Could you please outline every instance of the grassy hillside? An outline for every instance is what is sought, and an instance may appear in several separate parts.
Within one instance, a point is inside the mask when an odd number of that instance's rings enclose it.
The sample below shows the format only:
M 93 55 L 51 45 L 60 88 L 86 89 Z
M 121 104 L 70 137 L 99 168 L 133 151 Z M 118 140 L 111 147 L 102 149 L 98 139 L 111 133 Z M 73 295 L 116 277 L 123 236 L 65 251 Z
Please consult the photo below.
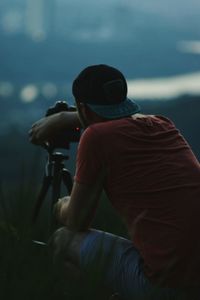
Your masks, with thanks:
M 103 299 L 98 290 L 92 289 L 85 284 L 80 296 L 80 290 L 69 281 L 65 280 L 65 276 L 53 267 L 51 256 L 47 248 L 33 243 L 32 239 L 37 239 L 47 241 L 51 233 L 49 230 L 49 220 L 51 217 L 49 194 L 41 210 L 37 222 L 33 225 L 31 221 L 37 195 L 41 185 L 46 159 L 46 154 L 44 149 L 29 144 L 27 134 L 20 129 L 13 127 L 6 133 L 2 134 L 0 142 L 0 251 L 1 268 L 0 271 L 0 298 L 4 300 L 19 299 L 26 299 L 30 300 L 37 299 L 67 299 L 71 300 L 80 299 Z M 161 102 L 143 101 L 140 104 L 144 113 L 162 114 L 172 119 L 187 139 L 198 158 L 200 158 L 200 143 L 199 139 L 200 133 L 199 119 L 200 103 L 199 97 L 190 98 L 185 97 L 172 101 Z M 104 194 L 101 201 L 100 206 L 93 224 L 97 228 L 115 233 L 123 236 L 127 236 L 126 228 L 113 211 Z M 75 145 L 70 148 L 70 159 L 66 164 L 73 176 L 75 161 L 76 147 Z

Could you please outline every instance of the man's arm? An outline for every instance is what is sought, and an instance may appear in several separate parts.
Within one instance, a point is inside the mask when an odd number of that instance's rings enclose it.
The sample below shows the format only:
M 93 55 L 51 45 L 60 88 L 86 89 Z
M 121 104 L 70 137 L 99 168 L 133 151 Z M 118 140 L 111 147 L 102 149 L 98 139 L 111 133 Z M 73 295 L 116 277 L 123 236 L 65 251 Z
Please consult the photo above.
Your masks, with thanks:
M 103 184 L 105 173 L 103 170 L 97 179 L 96 183 L 92 185 L 88 185 L 82 184 L 76 182 L 74 183 L 72 192 L 70 197 L 66 197 L 61 199 L 58 203 L 56 208 L 58 219 L 61 223 L 73 231 L 84 231 L 88 229 L 91 223 L 95 213 L 101 193 L 103 189 Z

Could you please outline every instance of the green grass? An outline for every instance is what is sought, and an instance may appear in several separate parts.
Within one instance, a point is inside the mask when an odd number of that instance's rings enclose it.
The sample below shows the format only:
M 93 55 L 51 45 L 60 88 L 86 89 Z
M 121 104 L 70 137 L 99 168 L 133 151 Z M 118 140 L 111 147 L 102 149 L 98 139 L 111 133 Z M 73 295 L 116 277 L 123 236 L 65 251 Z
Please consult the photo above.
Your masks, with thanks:
M 17 188 L 5 186 L 0 191 L 0 259 L 1 263 L 0 276 L 0 299 L 42 299 L 41 296 L 48 292 L 51 278 L 47 276 L 50 265 L 48 260 L 47 249 L 39 247 L 33 244 L 32 239 L 34 230 L 30 222 L 30 218 L 32 207 L 31 193 L 26 190 L 27 189 L 21 185 Z
M 49 208 L 48 197 L 41 211 L 36 224 L 32 224 L 31 220 L 35 203 L 39 189 L 39 186 L 34 182 L 34 178 L 25 174 L 25 168 L 22 168 L 19 178 L 19 184 L 5 184 L 0 186 L 0 283 L 0 299 L 6 300 L 17 299 L 27 300 L 64 299 L 70 300 L 83 299 L 96 299 L 108 299 L 103 297 L 104 291 L 102 291 L 98 284 L 98 274 L 95 275 L 86 282 L 73 283 L 69 281 L 66 282 L 66 278 L 53 264 L 51 255 L 49 251 L 48 247 L 40 246 L 32 242 L 32 239 L 38 239 L 42 241 L 47 241 L 50 236 L 48 225 L 49 213 Z M 123 225 L 119 221 L 118 216 L 113 213 L 112 209 L 104 195 L 101 201 L 100 206 L 94 221 L 94 226 L 99 229 L 106 230 L 118 234 L 125 235 L 126 231 Z

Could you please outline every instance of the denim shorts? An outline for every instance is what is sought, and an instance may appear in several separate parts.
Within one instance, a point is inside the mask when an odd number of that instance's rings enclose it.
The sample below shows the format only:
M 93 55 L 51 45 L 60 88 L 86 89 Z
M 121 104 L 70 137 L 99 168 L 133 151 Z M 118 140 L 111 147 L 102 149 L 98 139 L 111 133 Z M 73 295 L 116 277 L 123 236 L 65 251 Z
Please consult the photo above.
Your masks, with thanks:
M 93 286 L 101 284 L 103 286 L 110 289 L 112 293 L 118 293 L 120 298 L 124 300 L 140 300 L 144 299 L 161 300 L 184 300 L 188 299 L 193 300 L 193 298 L 188 297 L 184 291 L 176 289 L 166 288 L 162 288 L 154 286 L 143 273 L 143 262 L 138 252 L 135 248 L 132 241 L 126 239 L 106 232 L 95 230 L 90 230 L 81 244 L 80 249 L 80 258 L 81 268 L 87 273 L 87 277 Z M 199 297 L 194 299 L 200 299 Z

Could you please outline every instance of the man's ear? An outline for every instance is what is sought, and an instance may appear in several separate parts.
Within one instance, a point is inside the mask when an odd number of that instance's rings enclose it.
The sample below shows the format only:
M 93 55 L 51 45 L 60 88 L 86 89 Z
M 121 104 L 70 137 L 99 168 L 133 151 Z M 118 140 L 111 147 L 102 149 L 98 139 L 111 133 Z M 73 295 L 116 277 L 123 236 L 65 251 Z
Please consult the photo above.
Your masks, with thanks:
M 96 113 L 91 110 L 87 104 L 80 102 L 78 103 L 79 107 L 78 107 L 81 113 L 88 122 L 90 123 L 93 122 L 91 123 L 98 121 L 96 120 L 100 121 L 98 120 L 103 119 L 96 114 Z
M 81 102 L 78 102 L 79 107 L 83 109 L 85 106 L 85 104 Z
M 81 102 L 77 102 L 77 108 L 80 113 L 84 115 L 85 115 L 86 111 L 86 105 L 85 104 Z
M 81 103 L 82 107 L 82 109 L 81 107 L 82 111 L 88 120 L 94 119 L 93 118 L 93 113 L 90 108 L 89 108 L 87 104 L 85 104 Z

